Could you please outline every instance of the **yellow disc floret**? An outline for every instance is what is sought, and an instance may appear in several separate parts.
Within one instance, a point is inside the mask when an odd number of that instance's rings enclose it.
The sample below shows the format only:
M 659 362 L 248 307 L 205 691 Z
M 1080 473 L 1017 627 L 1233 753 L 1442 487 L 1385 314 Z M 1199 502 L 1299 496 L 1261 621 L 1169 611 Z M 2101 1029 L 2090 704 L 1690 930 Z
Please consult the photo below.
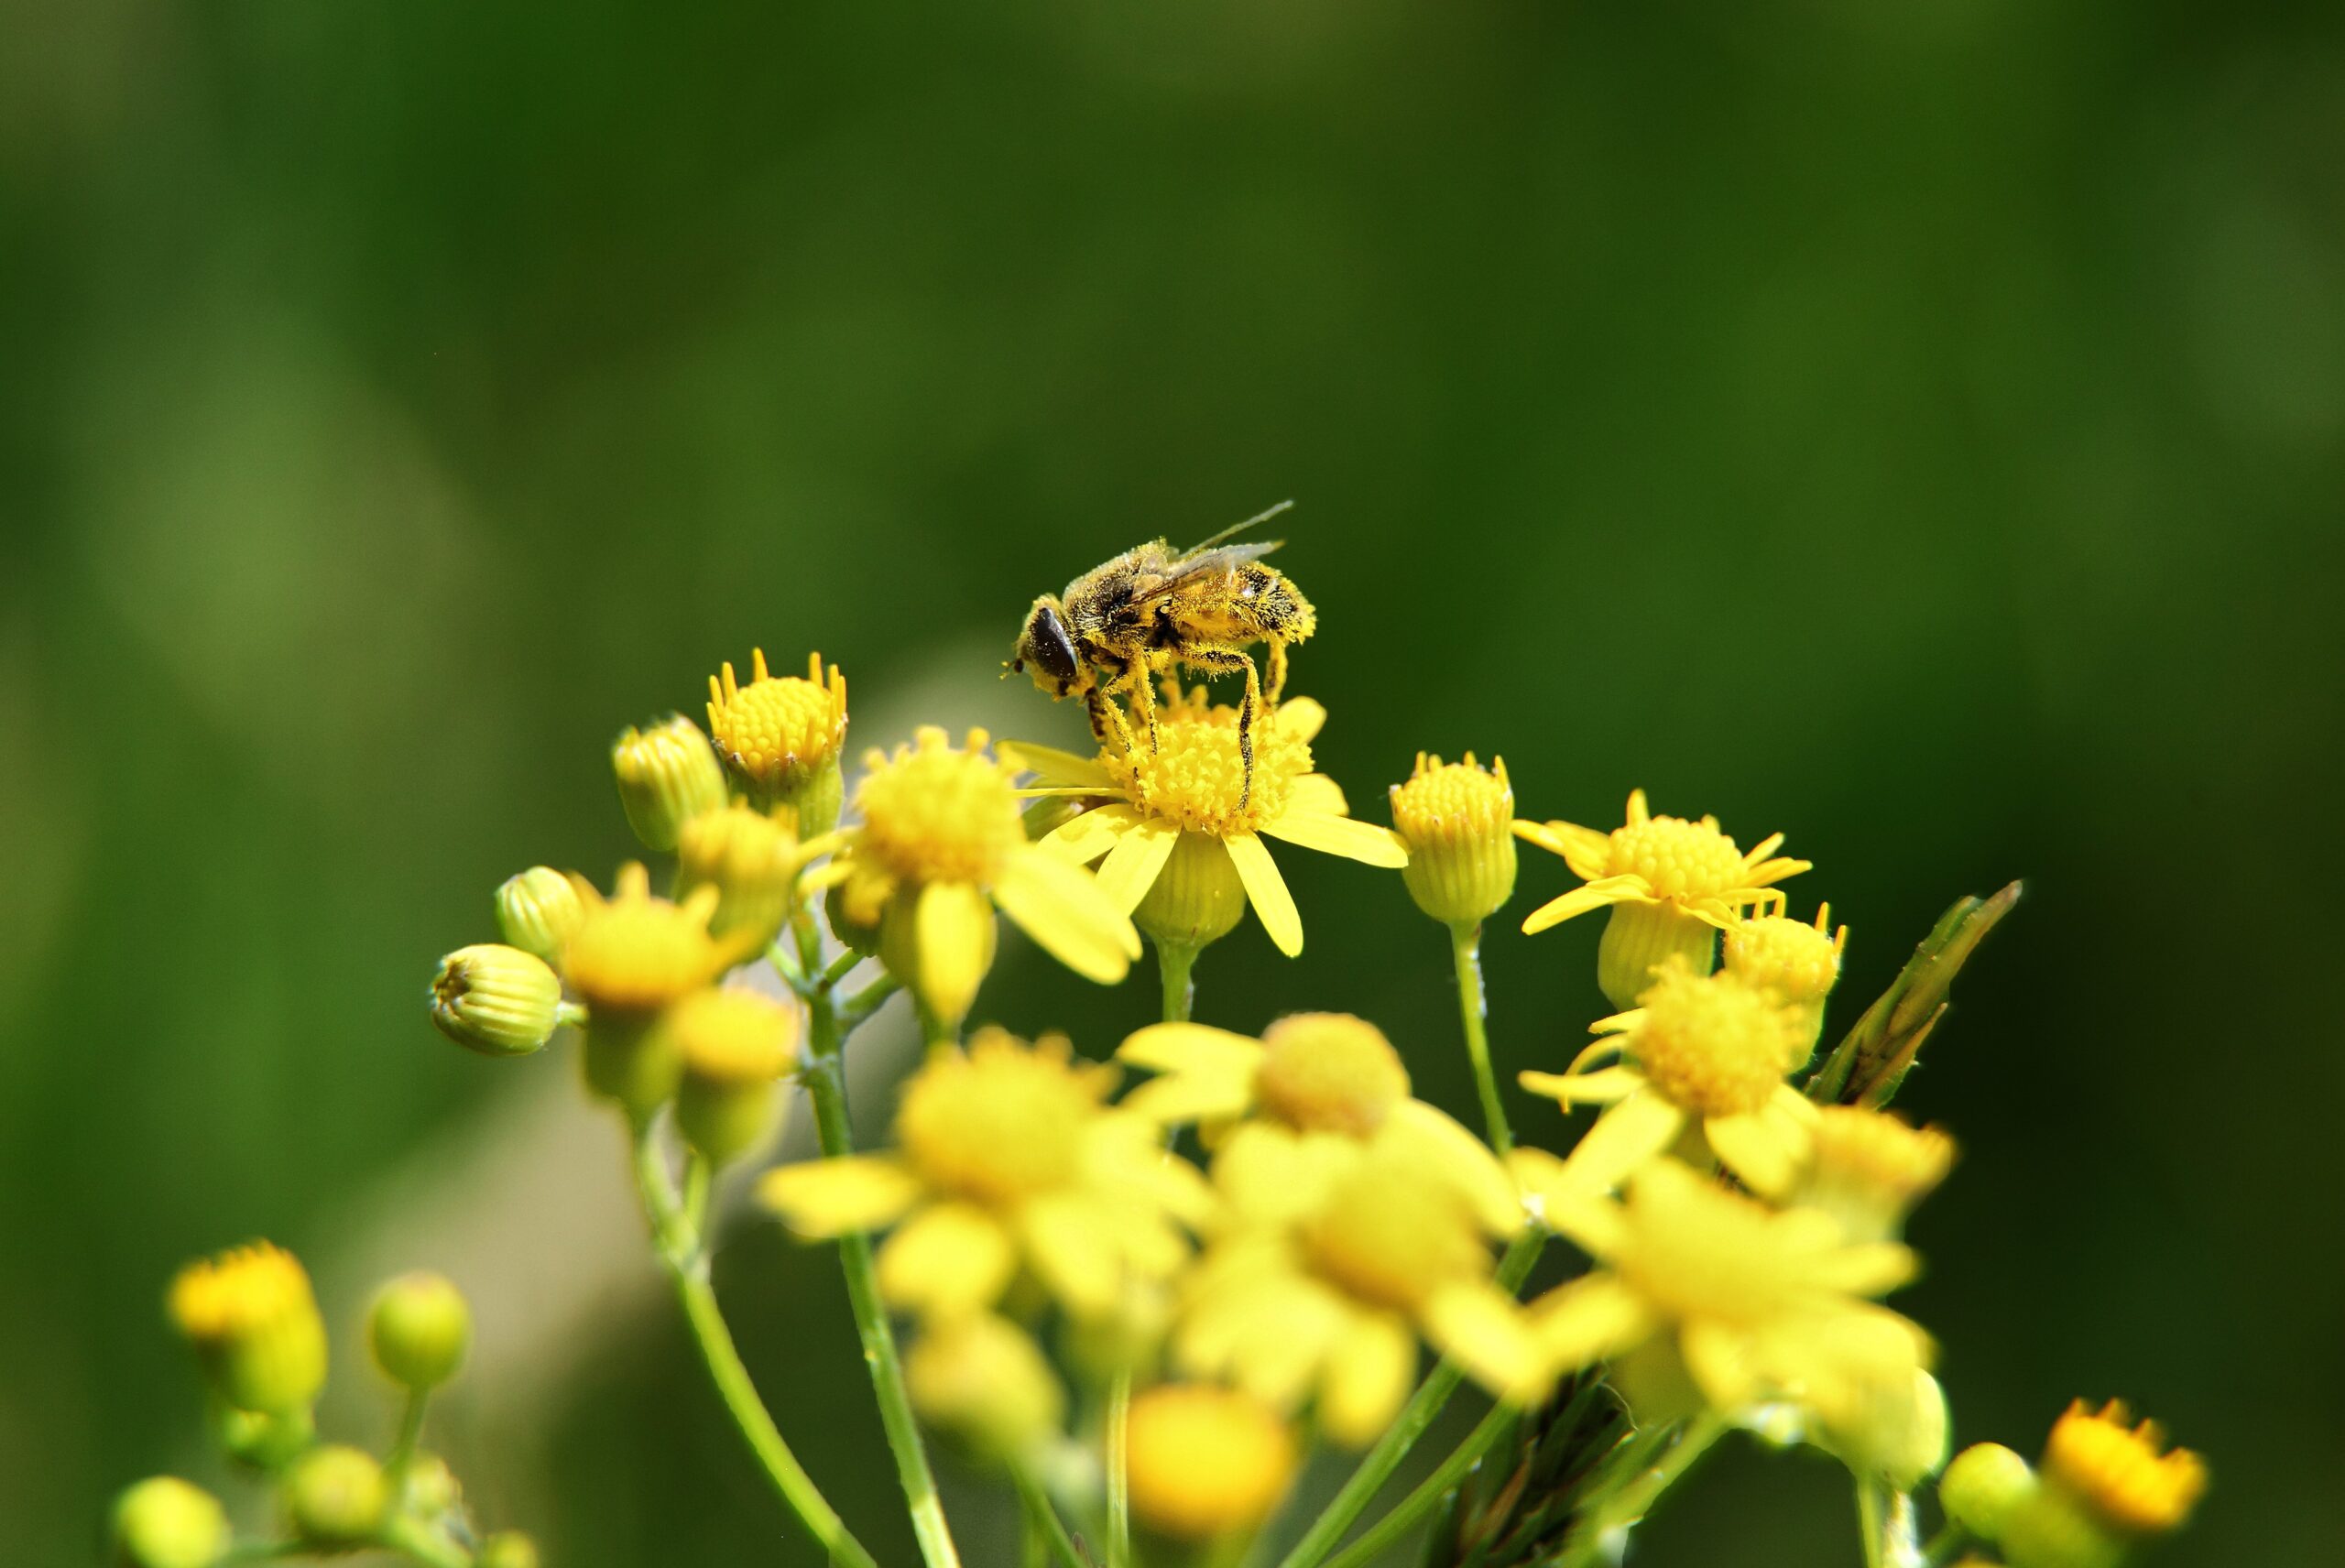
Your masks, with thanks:
M 1185 830 L 1219 836 L 1250 832 L 1283 814 L 1293 780 L 1312 770 L 1309 744 L 1296 734 L 1257 714 L 1251 735 L 1255 764 L 1249 793 L 1239 740 L 1238 708 L 1210 702 L 1203 686 L 1172 696 L 1158 708 L 1153 750 L 1139 736 L 1128 754 L 1110 746 L 1099 757 L 1119 793 L 1146 813 L 1175 822 Z
M 1907 1213 L 1943 1181 L 1954 1162 L 1955 1140 L 1936 1127 L 1915 1128 L 1892 1114 L 1860 1107 L 1823 1106 L 1812 1124 L 1809 1159 L 1785 1201 L 1798 1207 L 1816 1209 L 1833 1215 L 1851 1241 L 1889 1239 L 1894 1236 Z
M 1490 770 L 1483 769 L 1470 752 L 1456 765 L 1420 752 L 1411 779 L 1391 789 L 1390 798 L 1393 824 L 1410 851 L 1402 879 L 1421 910 L 1453 926 L 1477 924 L 1504 904 L 1513 888 L 1518 866 L 1512 830 L 1514 798 L 1502 758 Z
M 588 909 L 563 948 L 562 968 L 565 978 L 595 1014 L 644 1014 L 655 1012 L 711 981 L 741 954 L 741 948 L 713 938 L 708 926 L 719 896 L 714 887 L 701 889 L 681 905 L 650 895 L 648 871 L 638 863 L 621 869 L 615 894 L 607 899 L 588 885 L 578 884 Z
M 769 806 L 783 800 L 799 808 L 802 824 L 809 833 L 826 832 L 835 822 L 838 800 L 836 772 L 847 726 L 846 685 L 836 665 L 825 671 L 819 653 L 810 655 L 806 678 L 771 676 L 761 649 L 753 651 L 751 683 L 740 685 L 729 662 L 710 681 L 709 722 L 718 754 L 758 804 Z
M 1487 1271 L 1489 1258 L 1471 1213 L 1451 1187 L 1398 1161 L 1380 1160 L 1361 1167 L 1331 1187 L 1321 1207 L 1301 1227 L 1305 1258 L 1320 1276 L 1361 1302 L 1415 1315 L 1443 1285 L 1470 1279 Z
M 1835 934 L 1829 931 L 1829 904 L 1823 906 L 1813 924 L 1777 915 L 1762 915 L 1740 921 L 1726 932 L 1724 941 L 1725 968 L 1749 982 L 1775 991 L 1787 1002 L 1804 1004 L 1821 1000 L 1838 981 L 1846 939 L 1845 925 Z
M 1129 1408 L 1127 1454 L 1132 1508 L 1142 1522 L 1164 1535 L 1184 1540 L 1208 1540 L 1249 1529 L 1267 1516 L 1291 1481 L 1297 1459 L 1297 1445 L 1288 1424 L 1271 1409 L 1243 1392 L 1202 1385 L 1165 1385 L 1139 1395 Z
M 220 1397 L 235 1409 L 276 1413 L 301 1409 L 314 1399 L 326 1378 L 326 1334 L 308 1275 L 292 1254 L 262 1240 L 189 1265 L 175 1278 L 168 1296 L 169 1315 L 195 1348 Z
M 1744 1115 L 1763 1109 L 1794 1065 L 1801 1044 L 1789 1014 L 1772 996 L 1729 975 L 1700 976 L 1674 960 L 1640 998 L 1642 1013 L 1625 1045 L 1652 1087 L 1672 1104 L 1706 1117 Z
M 2180 1449 L 2161 1453 L 2165 1436 L 2155 1421 L 2130 1425 L 2130 1412 L 2123 1403 L 2112 1400 L 2096 1412 L 2078 1400 L 2056 1422 L 2038 1469 L 2045 1484 L 2064 1490 L 2112 1529 L 2132 1535 L 2161 1534 L 2176 1530 L 2187 1519 L 2208 1484 L 2205 1463 L 2195 1453 Z
M 986 751 L 989 737 L 982 728 L 969 731 L 964 748 L 954 748 L 943 728 L 922 725 L 911 745 L 898 747 L 891 757 L 873 751 L 866 757 L 868 770 L 856 795 L 862 821 L 856 850 L 858 858 L 868 856 L 897 879 L 916 884 L 957 883 L 986 887 L 995 882 L 1010 853 L 1026 842 L 1011 771 Z
M 1085 1127 L 1114 1081 L 1113 1069 L 1074 1062 L 1064 1037 L 1046 1037 L 1032 1049 L 998 1028 L 976 1030 L 965 1051 L 940 1051 L 906 1083 L 895 1128 L 905 1158 L 923 1181 L 933 1188 L 985 1203 L 1006 1203 L 1066 1183 L 1078 1172 Z
M 1381 1127 L 1392 1108 L 1409 1096 L 1411 1080 L 1398 1054 L 1382 1032 L 1363 1019 L 1346 1014 L 1304 1012 L 1277 1020 L 1261 1036 L 1262 1056 L 1253 1084 L 1257 1100 L 1264 1115 L 1301 1130 L 1333 1132 L 1364 1139 Z
M 1605 875 L 1641 877 L 1655 898 L 1687 902 L 1718 898 L 1746 885 L 1745 857 L 1713 818 L 1692 821 L 1663 814 L 1631 822 L 1611 833 Z

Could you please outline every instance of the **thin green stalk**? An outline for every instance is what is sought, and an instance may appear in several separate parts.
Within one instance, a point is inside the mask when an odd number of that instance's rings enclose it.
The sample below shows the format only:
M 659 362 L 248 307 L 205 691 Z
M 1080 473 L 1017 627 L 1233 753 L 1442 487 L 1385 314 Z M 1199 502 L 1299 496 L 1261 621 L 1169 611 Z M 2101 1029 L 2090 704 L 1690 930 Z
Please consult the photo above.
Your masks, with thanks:
M 1439 1505 L 1445 1494 L 1457 1486 L 1503 1432 L 1518 1419 L 1520 1413 L 1506 1405 L 1495 1406 L 1460 1445 L 1434 1472 L 1389 1513 L 1327 1562 L 1326 1568 L 1364 1568 L 1388 1548 L 1402 1539 Z
M 1971 1532 L 1957 1522 L 1949 1521 L 1921 1549 L 1919 1560 L 1921 1568 L 1943 1568 L 1974 1539 Z
M 1023 1507 L 1031 1541 L 1040 1545 L 1049 1559 L 1060 1563 L 1062 1568 L 1091 1568 L 1089 1563 L 1070 1535 L 1041 1484 L 1026 1466 L 1012 1465 L 1012 1477 Z
M 869 1237 L 853 1231 L 840 1238 L 839 1251 L 851 1304 L 887 1438 L 895 1460 L 923 1561 L 932 1568 L 958 1568 L 958 1559 L 913 1414 L 892 1329 L 879 1292 Z M 834 1158 L 854 1151 L 845 1100 L 838 1022 L 829 996 L 818 996 L 810 1005 L 810 1034 L 814 1064 L 806 1076 L 822 1153 Z
M 383 1469 L 397 1497 L 404 1485 L 405 1474 L 420 1444 L 431 1391 L 424 1388 L 409 1389 L 404 1404 L 397 1434 L 383 1464 Z
M 720 1397 L 751 1452 L 786 1505 L 823 1547 L 834 1563 L 858 1568 L 878 1568 L 869 1552 L 857 1541 L 794 1456 L 771 1419 L 737 1350 L 709 1281 L 705 1256 L 697 1237 L 685 1222 L 650 1127 L 640 1128 L 635 1141 L 635 1164 L 640 1198 L 696 1345 Z
M 1866 1568 L 1883 1568 L 1883 1541 L 1886 1523 L 1884 1489 L 1878 1478 L 1861 1474 L 1856 1479 L 1856 1498 L 1860 1530 Z
M 1451 926 L 1451 943 L 1458 988 L 1461 1020 L 1491 1146 L 1502 1158 L 1511 1151 L 1513 1142 L 1490 1061 L 1486 1029 L 1487 1007 L 1478 954 L 1479 926 Z
M 1334 1549 L 1447 1402 L 1464 1375 L 1460 1365 L 1445 1357 L 1424 1379 L 1391 1425 L 1364 1456 L 1351 1476 L 1279 1564 L 1279 1568 L 1314 1568 Z M 1544 1245 L 1544 1233 L 1528 1228 L 1512 1244 L 1500 1264 L 1498 1278 L 1500 1288 L 1511 1292 L 1521 1286 Z
M 1707 1411 L 1691 1421 L 1652 1465 L 1642 1465 L 1645 1447 L 1631 1450 L 1642 1468 L 1622 1467 L 1623 1479 L 1589 1508 L 1587 1519 L 1554 1563 L 1554 1568 L 1584 1568 L 1602 1557 L 1604 1539 L 1613 1531 L 1631 1527 L 1647 1516 L 1662 1497 L 1729 1429 L 1724 1418 Z
M 1194 995 L 1193 970 L 1202 949 L 1195 945 L 1167 942 L 1159 939 L 1154 943 L 1157 951 L 1162 987 L 1162 1010 L 1163 1022 L 1186 1022 L 1191 1018 Z
M 1129 1424 L 1132 1377 L 1128 1366 L 1117 1369 L 1109 1389 L 1104 1457 L 1107 1475 L 1107 1506 L 1108 1568 L 1129 1568 L 1130 1554 Z

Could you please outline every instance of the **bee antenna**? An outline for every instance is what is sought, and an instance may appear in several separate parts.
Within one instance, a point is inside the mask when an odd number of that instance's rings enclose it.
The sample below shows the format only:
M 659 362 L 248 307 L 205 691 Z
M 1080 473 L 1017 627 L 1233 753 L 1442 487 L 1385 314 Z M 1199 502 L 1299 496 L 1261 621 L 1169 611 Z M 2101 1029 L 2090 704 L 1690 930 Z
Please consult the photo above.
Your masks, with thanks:
M 1296 503 L 1291 498 L 1280 502 L 1255 516 L 1227 528 L 1193 548 L 1185 554 L 1194 555 L 1211 549 L 1249 529 L 1277 517 L 1292 508 Z

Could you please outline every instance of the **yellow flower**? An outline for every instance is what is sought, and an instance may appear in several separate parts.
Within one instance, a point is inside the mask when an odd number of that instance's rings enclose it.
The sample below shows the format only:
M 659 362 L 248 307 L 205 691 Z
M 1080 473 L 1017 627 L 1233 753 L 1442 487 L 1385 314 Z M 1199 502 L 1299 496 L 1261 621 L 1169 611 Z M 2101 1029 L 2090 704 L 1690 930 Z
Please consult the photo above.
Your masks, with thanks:
M 1616 1006 L 1627 1008 L 1669 954 L 1681 953 L 1697 974 L 1711 970 L 1716 931 L 1729 929 L 1743 909 L 1782 900 L 1772 885 L 1811 867 L 1809 862 L 1773 855 L 1783 835 L 1772 834 L 1745 855 L 1710 816 L 1696 821 L 1651 814 L 1641 789 L 1629 797 L 1626 825 L 1608 833 L 1561 822 L 1515 824 L 1518 835 L 1563 857 L 1586 884 L 1536 909 L 1522 924 L 1525 933 L 1537 932 L 1601 907 L 1612 909 L 1599 954 L 1599 983 Z
M 1000 1299 L 1022 1264 L 1077 1316 L 1095 1317 L 1116 1310 L 1130 1286 L 1169 1279 L 1189 1256 L 1183 1227 L 1203 1224 L 1214 1200 L 1200 1173 L 1163 1148 L 1154 1123 L 1102 1105 L 1117 1074 L 1114 1067 L 1074 1060 L 1064 1037 L 1046 1037 L 1032 1048 L 998 1029 L 977 1029 L 966 1049 L 940 1046 L 903 1086 L 892 1154 L 848 1156 L 780 1168 L 764 1177 L 759 1194 L 802 1236 L 822 1237 L 895 1225 L 878 1259 L 880 1290 L 897 1307 L 944 1317 L 989 1306 Z
M 1826 999 L 1838 981 L 1848 934 L 1845 924 L 1835 931 L 1829 927 L 1830 905 L 1821 905 L 1813 924 L 1773 914 L 1738 920 L 1726 930 L 1723 944 L 1725 970 L 1751 984 L 1772 990 L 1801 1017 L 1807 1044 L 1811 1050 L 1823 1027 Z
M 1297 1466 L 1300 1453 L 1292 1431 L 1277 1411 L 1240 1391 L 1209 1386 L 1172 1384 L 1151 1388 L 1133 1400 L 1129 1412 L 1127 1462 L 1133 1511 L 1142 1524 L 1177 1540 L 1205 1541 L 1252 1529 L 1262 1521 L 1284 1494 Z
M 710 681 L 709 723 L 717 751 L 754 803 L 764 810 L 784 803 L 795 810 L 801 828 L 810 837 L 828 831 L 836 823 L 843 793 L 840 762 L 847 724 L 846 684 L 836 665 L 825 671 L 819 653 L 810 655 L 806 678 L 771 676 L 760 648 L 753 651 L 751 683 L 740 686 L 729 661 Z
M 1506 1235 L 1520 1225 L 1522 1209 L 1511 1177 L 1478 1138 L 1443 1111 L 1410 1095 L 1411 1080 L 1399 1054 L 1376 1026 L 1348 1014 L 1302 1013 L 1278 1019 L 1258 1040 L 1202 1025 L 1176 1022 L 1150 1026 L 1130 1036 L 1118 1051 L 1118 1061 L 1161 1073 L 1125 1099 L 1124 1109 L 1167 1125 L 1196 1122 L 1215 1159 L 1215 1180 L 1233 1203 L 1258 1218 L 1308 1205 L 1324 1166 L 1311 1147 L 1323 1137 L 1379 1146 L 1421 1162 L 1456 1188 L 1492 1231 Z
M 261 1240 L 186 1266 L 174 1279 L 168 1296 L 169 1315 L 193 1346 L 219 1397 L 237 1410 L 278 1414 L 305 1409 L 317 1396 L 326 1377 L 327 1345 L 324 1327 L 307 1272 L 291 1254 Z
M 1610 1105 L 1573 1150 L 1563 1169 L 1589 1191 L 1608 1191 L 1674 1142 L 1689 1124 L 1697 1124 L 1717 1157 L 1754 1190 L 1772 1195 L 1787 1187 L 1808 1151 L 1817 1108 L 1783 1081 L 1806 1055 L 1797 1020 L 1776 997 L 1728 974 L 1699 975 L 1674 956 L 1634 1011 L 1599 1021 L 1594 1028 L 1613 1033 L 1587 1051 L 1566 1073 L 1523 1073 L 1522 1085 L 1569 1107 L 1576 1102 Z M 1589 1062 L 1617 1051 L 1629 1062 L 1587 1071 Z
M 927 725 L 890 757 L 873 751 L 855 799 L 861 819 L 843 855 L 840 907 L 852 925 L 878 928 L 881 957 L 938 1018 L 950 1024 L 965 1017 L 993 956 L 997 906 L 1048 952 L 1079 974 L 1100 983 L 1120 982 L 1141 950 L 1131 922 L 1087 873 L 1027 841 L 1009 768 L 987 753 L 987 732 L 972 729 L 963 748 L 954 748 L 942 729 Z
M 1652 1160 L 1637 1171 L 1621 1203 L 1596 1196 L 1562 1176 L 1561 1161 L 1541 1150 L 1521 1149 L 1511 1159 L 1517 1171 L 1543 1199 L 1547 1220 L 1601 1266 L 1531 1304 L 1532 1321 L 1560 1370 L 1653 1351 L 1630 1385 L 1631 1401 L 1671 1378 L 1651 1376 L 1656 1361 L 1710 1409 L 1730 1415 L 1763 1399 L 1792 1399 L 1827 1412 L 1856 1410 L 1892 1359 L 1913 1371 L 1927 1367 L 1928 1338 L 1905 1318 L 1860 1298 L 1879 1294 L 1912 1278 L 1915 1265 L 1910 1250 L 1892 1243 L 1849 1243 L 1827 1216 L 1801 1210 L 1780 1214 L 1722 1188 L 1674 1160 Z
M 720 1166 L 753 1148 L 770 1132 L 778 1106 L 772 1085 L 800 1060 L 799 1016 L 795 1008 L 746 989 L 704 990 L 676 1005 L 662 1026 L 672 1037 L 682 1068 L 675 1107 L 677 1125 L 691 1147 Z
M 1517 860 L 1513 839 L 1514 797 L 1502 757 L 1494 760 L 1494 769 L 1483 770 L 1470 751 L 1460 764 L 1444 764 L 1439 757 L 1419 752 L 1411 779 L 1390 789 L 1393 825 L 1411 855 L 1402 877 L 1415 903 L 1431 918 L 1454 926 L 1476 926 L 1507 902 L 1516 882 Z
M 631 827 L 647 848 L 663 853 L 675 848 L 679 833 L 687 822 L 726 803 L 725 774 L 706 737 L 691 720 L 678 713 L 648 730 L 626 729 L 613 746 L 612 762 L 621 799 Z
M 1286 1146 L 1303 1201 L 1250 1214 L 1241 1209 L 1185 1280 L 1186 1295 L 1173 1338 L 1174 1359 L 1190 1375 L 1226 1379 L 1282 1410 L 1313 1399 L 1324 1430 L 1336 1442 L 1357 1447 L 1388 1427 L 1415 1381 L 1420 1334 L 1454 1357 L 1497 1397 L 1527 1401 L 1545 1391 L 1547 1367 L 1516 1303 L 1494 1283 L 1489 1231 L 1465 1194 L 1402 1149 L 1322 1134 Z
M 582 878 L 572 878 L 586 908 L 563 947 L 561 966 L 564 979 L 587 1005 L 596 1025 L 619 1016 L 650 1016 L 714 981 L 727 969 L 758 950 L 753 934 L 717 939 L 709 929 L 721 896 L 714 886 L 697 888 L 680 904 L 650 894 L 649 871 L 638 862 L 621 867 L 613 894 L 607 898 Z
M 992 1312 L 981 1311 L 947 1318 L 926 1326 L 906 1354 L 905 1371 L 909 1393 L 922 1420 L 962 1439 L 984 1457 L 1015 1462 L 1059 1433 L 1064 1419 L 1065 1393 L 1048 1362 L 1027 1332 Z
M 1159 708 L 1152 751 L 1136 735 L 1130 753 L 1106 746 L 1094 759 L 1025 743 L 1005 743 L 1004 753 L 1035 774 L 1043 788 L 1096 796 L 1108 801 L 1056 828 L 1042 845 L 1075 866 L 1098 862 L 1099 886 L 1158 941 L 1198 946 L 1225 935 L 1237 920 L 1242 893 L 1279 950 L 1292 957 L 1303 950 L 1303 927 L 1290 892 L 1262 836 L 1392 869 L 1407 864 L 1407 850 L 1391 831 L 1351 820 L 1340 788 L 1313 768 L 1309 744 L 1325 722 L 1325 709 L 1307 697 L 1290 700 L 1254 723 L 1251 792 L 1246 789 L 1236 708 L 1210 703 L 1200 686 L 1184 695 L 1172 691 Z
M 1945 1179 L 1956 1157 L 1955 1140 L 1936 1127 L 1916 1128 L 1892 1114 L 1857 1106 L 1822 1106 L 1811 1126 L 1811 1149 L 1794 1181 L 1781 1197 L 1787 1205 L 1817 1210 L 1833 1216 L 1852 1242 L 1894 1239 L 1907 1214 Z
M 834 845 L 828 836 L 802 843 L 789 807 L 768 813 L 738 801 L 687 822 L 679 835 L 676 890 L 683 898 L 704 886 L 714 887 L 720 895 L 709 924 L 712 933 L 722 938 L 747 931 L 761 947 L 771 942 L 789 915 L 794 891 L 820 887 L 831 873 L 801 877 L 807 865 Z
M 2199 1455 L 2178 1448 L 2164 1453 L 2164 1432 L 2154 1421 L 2130 1425 L 2131 1414 L 2123 1402 L 2111 1400 L 2096 1412 L 2077 1399 L 2055 1424 L 2037 1470 L 2045 1486 L 2066 1492 L 2114 1531 L 2132 1537 L 2170 1533 L 2186 1522 L 2207 1485 L 2207 1468 Z

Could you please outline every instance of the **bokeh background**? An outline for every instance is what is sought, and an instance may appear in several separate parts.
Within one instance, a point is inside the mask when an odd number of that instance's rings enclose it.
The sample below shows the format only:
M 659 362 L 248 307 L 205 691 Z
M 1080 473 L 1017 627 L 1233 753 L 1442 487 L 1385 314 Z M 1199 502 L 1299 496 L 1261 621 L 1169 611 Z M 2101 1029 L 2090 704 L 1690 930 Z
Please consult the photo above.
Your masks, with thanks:
M 1632 784 L 1751 838 L 1781 827 L 1855 932 L 1844 996 L 1860 1004 L 1951 898 L 2026 876 L 2028 900 L 1980 955 L 1905 1103 L 1963 1136 L 1966 1164 L 1915 1225 L 1934 1271 L 1903 1301 L 1941 1335 L 1960 1435 L 2033 1445 L 2070 1395 L 2129 1395 L 2213 1457 L 2218 1482 L 2174 1564 L 2345 1561 L 2345 1214 L 2337 1196 L 2340 511 L 2345 474 L 2345 20 L 2334 6 L 2104 0 L 1805 0 L 1752 7 L 1545 2 L 834 6 L 0 0 L 0 1557 L 87 1563 L 112 1490 L 166 1467 L 224 1486 L 158 1299 L 182 1258 L 260 1233 L 303 1251 L 344 1332 L 375 1278 L 409 1263 L 451 1269 L 478 1300 L 483 1345 L 440 1430 L 487 1514 L 537 1530 L 563 1565 L 810 1562 L 718 1418 L 624 1206 L 616 1134 L 577 1100 L 566 1063 L 468 1059 L 430 1031 L 421 994 L 437 953 L 488 933 L 492 885 L 533 860 L 608 872 L 629 850 L 603 757 L 621 724 L 693 703 L 718 660 L 819 648 L 850 671 L 858 747 L 932 719 L 1066 740 L 1076 720 L 994 675 L 1027 600 L 1146 536 L 1189 539 L 1292 495 L 1281 559 L 1323 609 L 1295 681 L 1333 710 L 1319 755 L 1369 816 L 1418 747 L 1504 753 L 1528 814 L 1611 823 Z M 1363 1011 L 1407 1043 L 1425 1094 L 1468 1107 L 1442 944 L 1388 875 L 1288 854 L 1311 944 L 1289 964 L 1249 924 L 1202 966 L 1201 1017 L 1248 1029 L 1301 1005 Z M 745 1221 L 718 1266 L 751 1361 L 811 1465 L 886 1559 L 909 1559 L 831 1260 Z M 1650 1530 L 1641 1563 L 1855 1563 L 1846 1488 L 1827 1464 L 1731 1451 Z M 1594 1013 L 1594 922 L 1488 943 L 1501 1066 L 1553 1065 Z M 1103 1051 L 1150 1012 L 1152 982 L 1102 993 L 1010 946 L 980 1010 Z M 346 1331 L 331 1424 L 376 1436 L 389 1412 Z M 876 1133 L 908 1031 L 885 1019 L 867 1040 L 859 1108 Z M 952 1472 L 973 1563 L 1002 1562 L 1001 1518 Z M 1571 879 L 1528 856 L 1517 915 Z

